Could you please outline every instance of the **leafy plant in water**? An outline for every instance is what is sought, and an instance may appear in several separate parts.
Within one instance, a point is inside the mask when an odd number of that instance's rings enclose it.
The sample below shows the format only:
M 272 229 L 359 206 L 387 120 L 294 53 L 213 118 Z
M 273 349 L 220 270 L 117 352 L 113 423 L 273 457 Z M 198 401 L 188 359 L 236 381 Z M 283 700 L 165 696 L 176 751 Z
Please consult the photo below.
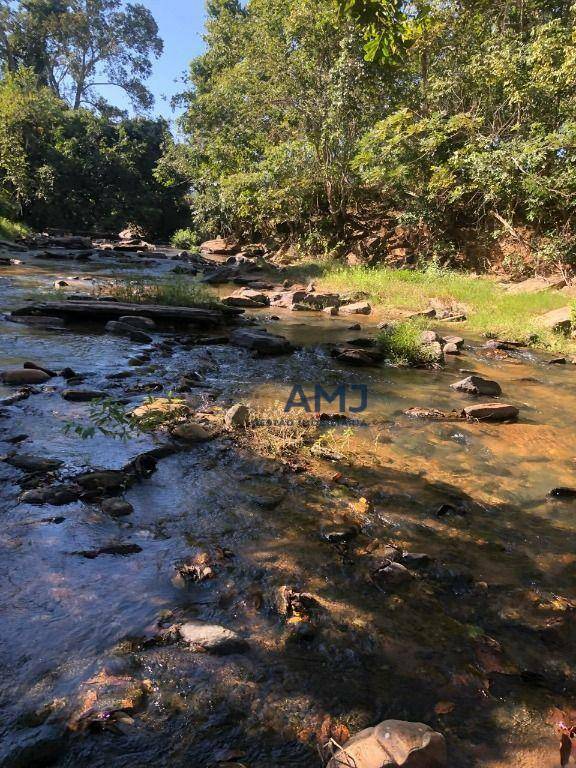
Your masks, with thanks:
M 417 321 L 407 321 L 393 324 L 381 330 L 376 337 L 376 341 L 386 358 L 397 365 L 410 366 L 430 366 L 437 362 L 437 353 L 430 345 L 422 343 L 421 337 L 425 326 Z
M 143 412 L 139 415 L 135 415 L 132 409 L 112 398 L 101 398 L 91 403 L 89 413 L 89 425 L 67 422 L 64 428 L 65 434 L 75 434 L 84 439 L 89 439 L 95 437 L 97 433 L 114 439 L 127 440 L 138 435 L 154 433 L 160 430 L 170 430 L 184 418 L 188 412 L 188 406 L 179 398 L 174 397 L 173 393 L 168 393 L 167 397 L 163 399 L 167 407 L 163 408 L 146 407 L 152 405 L 159 399 L 149 395 L 141 406 Z

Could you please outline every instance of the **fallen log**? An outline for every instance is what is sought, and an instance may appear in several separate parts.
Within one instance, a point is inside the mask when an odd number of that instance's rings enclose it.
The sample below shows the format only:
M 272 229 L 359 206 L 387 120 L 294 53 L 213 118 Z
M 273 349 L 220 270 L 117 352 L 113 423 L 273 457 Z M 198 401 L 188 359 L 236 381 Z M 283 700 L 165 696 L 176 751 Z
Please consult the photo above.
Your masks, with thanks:
M 106 322 L 130 315 L 149 317 L 160 322 L 180 322 L 205 327 L 218 325 L 241 314 L 244 311 L 223 305 L 215 308 L 198 308 L 158 305 L 135 304 L 107 301 L 56 301 L 35 303 L 15 310 L 10 314 L 14 317 L 32 316 L 36 315 L 61 317 L 71 322 L 89 323 L 94 322 Z

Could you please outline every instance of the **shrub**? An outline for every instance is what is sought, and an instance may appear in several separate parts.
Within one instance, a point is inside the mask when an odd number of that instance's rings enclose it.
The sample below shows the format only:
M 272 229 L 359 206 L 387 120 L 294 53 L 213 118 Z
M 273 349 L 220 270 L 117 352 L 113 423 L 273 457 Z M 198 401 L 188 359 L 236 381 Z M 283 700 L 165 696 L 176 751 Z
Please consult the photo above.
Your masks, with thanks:
M 196 233 L 190 228 L 183 228 L 174 232 L 171 239 L 171 245 L 175 248 L 186 249 L 190 249 L 198 245 L 198 238 Z

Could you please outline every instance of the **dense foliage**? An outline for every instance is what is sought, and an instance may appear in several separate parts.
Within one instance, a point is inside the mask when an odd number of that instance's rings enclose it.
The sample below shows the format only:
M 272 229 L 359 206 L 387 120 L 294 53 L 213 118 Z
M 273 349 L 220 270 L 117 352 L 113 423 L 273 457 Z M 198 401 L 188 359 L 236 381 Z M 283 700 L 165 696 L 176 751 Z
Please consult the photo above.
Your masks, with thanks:
M 151 71 L 151 60 L 162 52 L 157 26 L 150 12 L 143 5 L 111 0 L 0 0 L 0 217 L 24 220 L 33 227 L 115 231 L 133 223 L 152 235 L 168 235 L 181 223 L 186 182 L 175 173 L 167 186 L 155 174 L 158 161 L 169 150 L 173 140 L 166 122 L 142 117 L 131 118 L 105 101 L 100 88 L 111 85 L 124 91 L 136 109 L 151 107 L 152 97 L 144 82 Z
M 72 110 L 47 87 L 38 87 L 36 75 L 30 70 L 20 69 L 14 74 L 8 74 L 0 83 L 0 214 L 24 220 L 36 227 L 69 228 L 78 231 L 96 228 L 106 231 L 117 231 L 130 223 L 138 224 L 151 233 L 170 234 L 180 221 L 182 187 L 167 187 L 155 178 L 156 163 L 173 141 L 165 121 L 140 118 L 111 120 L 84 109 Z
M 176 170 L 187 175 L 193 190 L 193 213 L 198 227 L 248 235 L 281 236 L 325 231 L 337 239 L 353 232 L 359 218 L 378 217 L 390 210 L 401 211 L 401 223 L 424 226 L 437 237 L 449 240 L 461 229 L 513 231 L 522 222 L 545 236 L 548 252 L 571 256 L 576 174 L 573 148 L 576 135 L 576 8 L 564 1 L 530 0 L 507 2 L 445 0 L 399 6 L 387 0 L 250 0 L 244 4 L 231 0 L 210 0 L 206 53 L 191 64 L 188 91 L 181 96 L 187 109 L 182 124 L 187 142 L 169 153 L 162 168 L 167 177 Z

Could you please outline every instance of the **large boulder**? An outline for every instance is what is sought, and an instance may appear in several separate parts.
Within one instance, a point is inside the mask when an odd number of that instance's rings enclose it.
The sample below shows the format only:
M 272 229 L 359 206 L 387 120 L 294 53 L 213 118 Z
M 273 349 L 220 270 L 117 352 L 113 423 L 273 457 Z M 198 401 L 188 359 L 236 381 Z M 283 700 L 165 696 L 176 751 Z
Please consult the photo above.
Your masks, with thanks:
M 291 290 L 286 290 L 273 295 L 271 299 L 271 303 L 273 306 L 285 308 L 292 308 L 292 306 L 303 303 L 309 293 L 304 289 L 296 289 L 292 288 Z
M 240 249 L 237 242 L 235 240 L 228 238 L 215 238 L 215 239 L 203 242 L 200 247 L 200 250 L 208 253 L 220 255 L 229 255 L 237 253 Z
M 152 338 L 146 333 L 130 324 L 124 322 L 114 321 L 110 321 L 105 325 L 105 330 L 109 333 L 119 336 L 125 337 L 137 343 L 148 343 L 152 342 Z
M 6 384 L 23 385 L 45 384 L 51 377 L 44 371 L 36 369 L 23 369 L 9 369 L 2 371 L 1 376 L 2 381 Z
M 454 383 L 450 385 L 452 389 L 469 394 L 487 396 L 498 396 L 502 394 L 501 386 L 497 382 L 473 375 Z
M 337 768 L 350 765 L 358 768 L 445 768 L 447 761 L 446 747 L 444 737 L 425 724 L 393 720 L 387 720 L 372 728 L 365 729 L 350 738 L 329 762 L 327 768 Z
M 227 411 L 225 415 L 225 425 L 230 428 L 244 428 L 250 423 L 250 410 L 246 405 L 240 404 L 236 404 Z
M 572 311 L 571 307 L 567 306 L 554 310 L 550 311 L 538 317 L 537 321 L 540 326 L 547 329 L 558 332 L 566 333 L 570 330 L 572 322 Z
M 264 355 L 271 356 L 285 354 L 292 352 L 294 348 L 285 337 L 269 333 L 262 329 L 236 329 L 230 335 L 230 341 L 235 345 L 252 350 L 260 355 Z
M 502 403 L 487 403 L 483 404 L 473 405 L 463 409 L 463 414 L 467 419 L 475 421 L 496 422 L 500 422 L 515 421 L 518 417 L 519 413 L 519 409 L 514 406 Z

